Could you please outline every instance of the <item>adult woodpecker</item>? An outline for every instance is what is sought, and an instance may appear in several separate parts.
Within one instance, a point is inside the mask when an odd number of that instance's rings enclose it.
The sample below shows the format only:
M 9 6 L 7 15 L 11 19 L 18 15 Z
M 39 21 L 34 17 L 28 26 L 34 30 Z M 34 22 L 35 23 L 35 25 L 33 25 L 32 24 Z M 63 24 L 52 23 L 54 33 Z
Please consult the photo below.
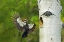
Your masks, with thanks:
M 28 24 L 28 20 L 26 19 L 22 19 L 21 21 L 19 14 L 17 14 L 13 16 L 12 19 L 13 22 L 18 29 L 18 30 L 23 31 L 25 32 L 22 34 L 22 38 L 28 37 L 27 36 L 28 34 L 32 32 L 35 28 L 36 24 L 35 23 L 31 24 L 33 23 Z

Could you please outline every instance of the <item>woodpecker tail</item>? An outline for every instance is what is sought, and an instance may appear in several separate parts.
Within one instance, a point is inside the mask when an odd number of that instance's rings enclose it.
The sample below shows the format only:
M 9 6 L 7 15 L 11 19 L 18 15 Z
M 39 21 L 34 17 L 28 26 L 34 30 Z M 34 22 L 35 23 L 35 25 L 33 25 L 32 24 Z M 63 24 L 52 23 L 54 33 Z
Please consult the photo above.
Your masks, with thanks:
M 23 34 L 22 33 L 22 38 L 26 38 L 28 34 L 28 31 L 30 30 L 25 30 Z

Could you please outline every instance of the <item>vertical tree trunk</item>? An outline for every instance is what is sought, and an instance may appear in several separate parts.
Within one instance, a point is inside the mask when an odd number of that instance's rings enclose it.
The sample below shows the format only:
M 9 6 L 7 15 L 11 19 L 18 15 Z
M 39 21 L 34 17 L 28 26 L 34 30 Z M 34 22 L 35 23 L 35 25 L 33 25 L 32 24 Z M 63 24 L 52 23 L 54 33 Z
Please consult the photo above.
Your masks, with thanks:
M 38 8 L 39 8 L 39 18 L 41 18 L 42 19 L 42 21 L 40 20 L 41 21 L 41 24 L 40 24 L 41 26 L 39 26 L 39 33 L 41 34 L 39 36 L 41 37 L 39 38 L 39 42 L 61 42 L 61 29 L 62 29 L 62 23 L 60 18 L 60 13 L 61 13 L 62 8 L 60 4 L 60 1 L 59 0 L 38 0 Z M 42 22 L 43 21 L 43 22 Z

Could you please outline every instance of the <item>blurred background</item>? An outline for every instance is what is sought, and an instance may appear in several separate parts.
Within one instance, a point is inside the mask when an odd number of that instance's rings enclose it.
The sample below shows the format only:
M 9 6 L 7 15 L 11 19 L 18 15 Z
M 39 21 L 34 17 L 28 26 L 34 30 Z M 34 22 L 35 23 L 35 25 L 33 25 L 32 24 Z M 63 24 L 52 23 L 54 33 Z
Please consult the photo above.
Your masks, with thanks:
M 38 11 L 37 0 L 0 0 L 0 42 L 39 42 L 39 29 L 38 25 L 39 27 L 38 20 L 39 22 L 39 17 L 38 17 L 39 15 Z M 14 15 L 16 14 L 14 13 L 19 13 L 20 17 L 22 18 L 26 18 L 30 21 L 28 22 L 32 21 L 32 22 L 36 23 L 36 27 L 34 31 L 33 32 L 29 34 L 27 38 L 23 38 L 22 40 L 21 34 L 24 32 L 19 31 L 15 26 L 12 21 L 11 17 Z M 61 15 L 61 19 L 64 23 L 64 8 L 63 7 Z M 62 36 L 62 42 L 64 42 L 64 32 L 63 34 L 64 30 L 63 28 L 62 30 L 62 34 L 61 32 Z M 63 6 L 64 7 L 64 3 L 63 0 L 59 0 L 61 1 L 62 8 Z
M 39 33 L 38 22 L 39 16 L 38 18 L 38 13 L 37 0 L 0 0 L 0 42 L 39 42 Z M 24 32 L 19 31 L 15 26 L 12 21 L 11 17 L 14 15 L 16 14 L 14 13 L 18 13 L 19 14 L 21 18 L 25 18 L 29 20 L 29 23 L 31 21 L 36 23 L 37 24 L 36 28 L 33 32 L 29 34 L 27 38 L 23 38 L 22 40 L 22 33 Z
M 64 4 L 63 0 L 60 0 L 62 7 L 61 18 L 61 19 L 64 24 Z M 61 41 L 64 42 L 64 28 L 62 28 L 61 37 Z

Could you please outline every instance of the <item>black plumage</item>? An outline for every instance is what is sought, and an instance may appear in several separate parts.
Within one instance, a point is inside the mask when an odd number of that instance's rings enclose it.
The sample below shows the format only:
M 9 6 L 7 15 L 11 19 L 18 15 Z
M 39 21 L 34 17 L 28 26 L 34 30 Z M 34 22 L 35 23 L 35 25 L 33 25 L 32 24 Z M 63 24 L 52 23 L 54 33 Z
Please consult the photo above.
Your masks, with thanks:
M 26 38 L 28 34 L 29 29 L 25 29 L 24 33 L 22 34 L 22 38 Z
M 26 21 L 26 26 L 25 24 L 23 28 L 25 28 L 25 30 L 23 34 L 22 33 L 22 38 L 23 38 L 27 37 L 29 29 L 29 27 Z

